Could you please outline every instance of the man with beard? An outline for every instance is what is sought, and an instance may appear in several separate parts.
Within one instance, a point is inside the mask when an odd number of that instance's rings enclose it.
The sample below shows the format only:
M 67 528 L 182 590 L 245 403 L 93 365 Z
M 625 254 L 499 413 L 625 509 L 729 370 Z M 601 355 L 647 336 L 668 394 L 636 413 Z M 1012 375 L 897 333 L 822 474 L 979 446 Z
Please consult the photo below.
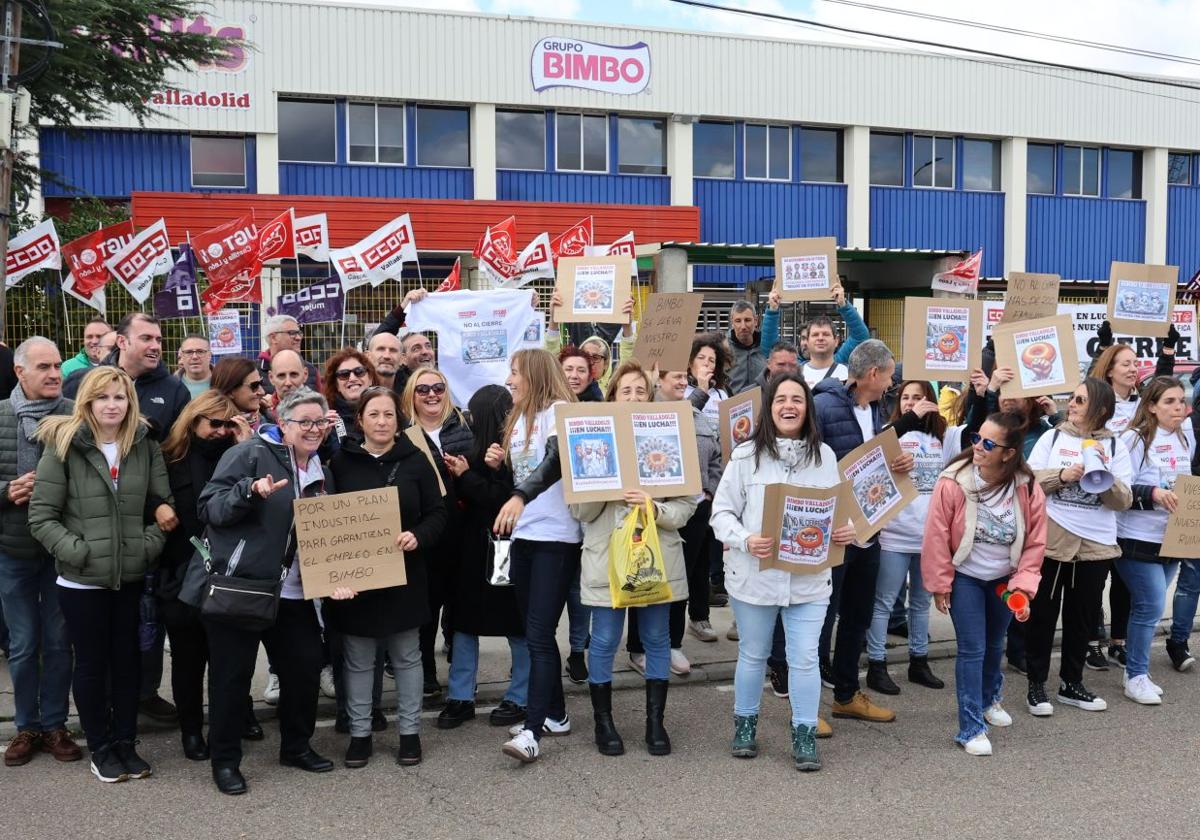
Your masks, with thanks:
M 410 376 L 421 368 L 431 368 L 436 366 L 434 362 L 435 356 L 431 342 L 423 333 L 415 332 L 406 332 L 401 334 L 400 343 L 403 364 L 397 369 L 392 387 L 398 392 L 402 392 Z
M 209 339 L 205 336 L 193 333 L 186 336 L 180 347 L 178 357 L 179 370 L 178 377 L 188 389 L 190 395 L 193 399 L 210 388 L 212 373 L 212 358 Z
M 369 340 L 367 346 L 367 355 L 375 366 L 377 376 L 381 386 L 392 388 L 399 393 L 403 391 L 403 385 L 396 385 L 397 375 L 404 356 L 403 343 L 393 334 L 381 332 L 376 332 Z

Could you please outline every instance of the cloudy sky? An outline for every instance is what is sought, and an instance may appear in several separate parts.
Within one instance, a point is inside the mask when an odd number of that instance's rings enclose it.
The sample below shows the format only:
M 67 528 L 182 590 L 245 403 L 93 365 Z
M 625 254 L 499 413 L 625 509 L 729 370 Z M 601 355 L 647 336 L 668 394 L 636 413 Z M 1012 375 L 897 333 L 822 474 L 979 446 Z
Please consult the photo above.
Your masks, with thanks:
M 882 32 L 1092 68 L 1109 69 L 1200 79 L 1200 48 L 1194 33 L 1200 31 L 1200 0 L 920 0 L 853 0 L 855 6 L 829 0 L 714 0 L 720 4 L 789 15 L 872 32 Z M 862 36 L 846 36 L 810 27 L 688 7 L 665 0 L 355 0 L 361 2 L 636 25 L 760 35 L 808 40 L 834 40 L 864 45 L 887 44 L 904 45 Z M 1187 62 L 1144 57 L 997 32 L 865 8 L 861 5 L 916 12 L 1190 58 Z

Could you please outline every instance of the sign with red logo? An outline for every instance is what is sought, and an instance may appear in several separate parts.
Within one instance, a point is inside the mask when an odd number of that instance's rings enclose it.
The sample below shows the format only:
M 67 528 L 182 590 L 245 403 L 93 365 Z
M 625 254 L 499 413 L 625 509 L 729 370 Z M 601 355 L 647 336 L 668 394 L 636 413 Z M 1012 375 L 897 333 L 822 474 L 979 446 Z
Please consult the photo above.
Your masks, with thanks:
M 23 277 L 32 272 L 44 268 L 56 269 L 61 268 L 60 245 L 56 230 L 52 219 L 47 219 L 34 227 L 18 235 L 9 241 L 6 262 L 6 287 L 10 288 L 18 284 Z
M 258 230 L 251 213 L 247 213 L 238 218 L 192 237 L 192 245 L 198 261 L 205 272 L 211 285 L 221 285 L 242 274 L 258 274 L 261 269 L 261 261 L 259 257 Z
M 342 283 L 345 292 L 368 283 L 369 279 L 354 252 L 352 247 L 333 249 L 328 252 L 329 258 Z
M 72 287 L 75 293 L 83 298 L 90 298 L 94 291 L 104 286 L 110 276 L 104 262 L 132 240 L 134 231 L 132 219 L 93 232 L 70 242 L 62 246 L 61 253 L 70 274 L 73 278 Z
M 330 257 L 347 291 L 368 282 L 375 288 L 388 278 L 401 278 L 404 262 L 418 260 L 414 233 L 409 215 L 403 214 L 347 248 L 330 251 Z
M 295 221 L 293 208 L 289 209 L 261 227 L 258 234 L 259 262 L 286 258 L 290 259 L 296 257 L 296 253 L 294 229 Z
M 164 219 L 160 219 L 153 224 L 134 236 L 131 240 L 104 263 L 110 272 L 139 304 L 145 302 L 150 293 L 153 277 L 169 272 L 172 264 L 169 239 Z
M 531 74 L 534 91 L 540 91 L 555 87 L 565 86 L 625 95 L 642 93 L 649 83 L 651 66 L 649 46 L 642 42 L 627 46 L 613 46 L 566 38 L 541 38 L 535 45 L 531 57 Z
M 586 257 L 586 249 L 593 245 L 593 219 L 589 216 L 566 230 L 551 242 L 551 248 L 555 259 L 563 257 Z
M 306 216 L 294 217 L 294 227 L 295 247 L 298 254 L 303 254 L 318 262 L 329 261 L 329 243 L 327 214 L 320 213 Z
M 200 294 L 204 303 L 204 312 L 209 315 L 219 311 L 229 302 L 262 302 L 260 279 L 261 266 L 256 266 L 254 273 L 242 272 L 219 284 L 212 284 Z

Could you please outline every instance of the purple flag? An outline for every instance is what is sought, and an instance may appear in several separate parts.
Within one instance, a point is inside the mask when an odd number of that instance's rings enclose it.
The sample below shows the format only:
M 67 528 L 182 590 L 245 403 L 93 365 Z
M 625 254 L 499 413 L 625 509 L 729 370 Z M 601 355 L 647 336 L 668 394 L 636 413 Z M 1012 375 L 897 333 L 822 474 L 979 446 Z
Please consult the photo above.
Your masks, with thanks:
M 197 281 L 195 259 L 190 244 L 185 242 L 179 245 L 180 256 L 170 269 L 165 282 L 164 289 L 169 290 L 190 286 L 194 287 Z
M 334 276 L 313 283 L 295 293 L 284 294 L 278 298 L 278 314 L 294 317 L 300 325 L 343 320 L 344 312 L 344 296 L 340 279 Z
M 155 294 L 153 298 L 153 310 L 156 318 L 162 320 L 201 316 L 201 305 L 195 285 L 173 288 L 167 288 Z

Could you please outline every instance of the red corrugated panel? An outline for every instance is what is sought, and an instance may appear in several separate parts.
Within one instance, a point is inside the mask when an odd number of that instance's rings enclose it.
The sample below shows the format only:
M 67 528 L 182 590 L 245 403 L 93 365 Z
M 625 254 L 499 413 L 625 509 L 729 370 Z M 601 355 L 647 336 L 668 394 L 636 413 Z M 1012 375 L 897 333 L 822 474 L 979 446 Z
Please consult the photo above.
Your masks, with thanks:
M 470 252 L 487 226 L 513 214 L 518 220 L 518 248 L 529 242 L 536 234 L 546 230 L 553 237 L 586 216 L 593 215 L 595 242 L 609 242 L 634 229 L 637 243 L 696 240 L 700 234 L 699 209 L 692 206 L 596 205 L 590 204 L 298 196 L 256 194 L 244 195 L 150 192 L 134 192 L 132 202 L 134 222 L 140 229 L 163 217 L 173 241 L 182 241 L 188 232 L 194 234 L 230 220 L 253 209 L 257 219 L 266 220 L 293 206 L 298 215 L 327 212 L 332 247 L 343 247 L 353 243 L 402 213 L 410 213 L 420 251 Z

